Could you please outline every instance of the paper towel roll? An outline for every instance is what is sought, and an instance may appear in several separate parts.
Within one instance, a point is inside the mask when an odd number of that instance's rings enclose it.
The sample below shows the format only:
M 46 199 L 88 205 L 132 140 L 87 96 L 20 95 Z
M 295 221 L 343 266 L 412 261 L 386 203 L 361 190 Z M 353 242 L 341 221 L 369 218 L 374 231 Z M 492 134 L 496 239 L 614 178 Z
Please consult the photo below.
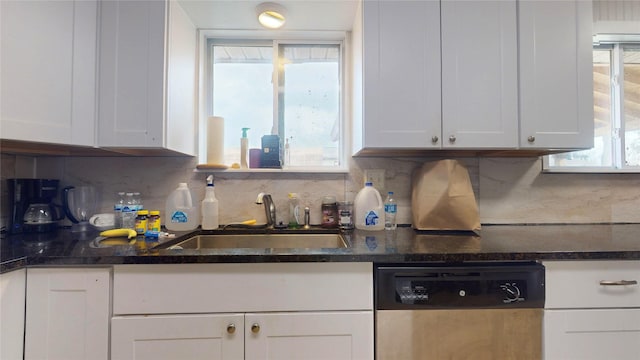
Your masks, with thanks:
M 207 123 L 207 164 L 224 164 L 224 118 L 217 116 L 209 116 Z

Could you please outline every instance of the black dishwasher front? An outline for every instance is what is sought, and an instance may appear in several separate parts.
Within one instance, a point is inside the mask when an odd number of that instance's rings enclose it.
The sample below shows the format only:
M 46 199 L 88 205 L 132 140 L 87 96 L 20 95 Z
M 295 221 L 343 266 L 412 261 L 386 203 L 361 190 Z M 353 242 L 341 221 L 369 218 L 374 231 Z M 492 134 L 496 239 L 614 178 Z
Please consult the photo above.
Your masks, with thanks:
M 544 266 L 535 262 L 511 262 L 501 263 L 490 262 L 486 263 L 442 264 L 406 264 L 376 265 L 375 272 L 376 328 L 376 359 L 452 359 L 461 358 L 484 359 L 537 359 L 541 358 L 542 315 L 544 304 Z

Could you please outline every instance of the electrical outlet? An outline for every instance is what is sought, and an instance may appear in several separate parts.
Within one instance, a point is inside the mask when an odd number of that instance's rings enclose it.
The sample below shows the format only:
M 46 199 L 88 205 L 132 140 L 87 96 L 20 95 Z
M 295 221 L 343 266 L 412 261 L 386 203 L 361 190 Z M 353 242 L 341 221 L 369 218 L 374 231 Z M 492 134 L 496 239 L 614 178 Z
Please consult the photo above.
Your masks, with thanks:
M 368 169 L 364 171 L 364 179 L 365 183 L 368 182 L 372 182 L 374 188 L 375 188 L 382 194 L 384 190 L 385 184 L 385 169 Z

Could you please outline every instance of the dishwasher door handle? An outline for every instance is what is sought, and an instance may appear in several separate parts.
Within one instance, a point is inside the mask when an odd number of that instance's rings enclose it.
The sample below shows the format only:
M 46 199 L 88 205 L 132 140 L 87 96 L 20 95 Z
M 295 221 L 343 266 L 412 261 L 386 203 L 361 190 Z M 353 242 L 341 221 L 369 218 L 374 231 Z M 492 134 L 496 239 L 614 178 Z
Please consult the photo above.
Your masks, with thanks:
M 606 286 L 623 286 L 632 285 L 636 285 L 639 283 L 635 280 L 601 280 L 599 285 Z

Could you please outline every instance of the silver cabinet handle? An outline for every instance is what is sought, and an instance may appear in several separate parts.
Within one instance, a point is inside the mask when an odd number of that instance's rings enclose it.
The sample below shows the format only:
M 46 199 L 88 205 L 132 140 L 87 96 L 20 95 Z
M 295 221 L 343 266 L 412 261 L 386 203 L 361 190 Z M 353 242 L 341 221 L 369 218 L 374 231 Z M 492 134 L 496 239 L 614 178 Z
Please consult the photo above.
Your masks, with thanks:
M 535 136 L 528 136 L 527 140 L 530 144 L 531 143 L 535 142 Z
M 601 282 L 600 280 L 600 285 L 605 286 L 621 286 L 632 285 L 636 285 L 639 283 L 635 280 L 602 280 Z
M 256 323 L 253 323 L 251 327 L 251 331 L 254 333 L 258 333 L 260 330 L 260 325 Z
M 454 143 L 455 143 L 456 139 L 456 136 L 454 135 L 450 135 L 449 140 L 449 142 Z
M 227 329 L 226 329 L 229 334 L 233 334 L 235 332 L 236 328 L 234 324 L 232 323 L 230 324 L 228 324 Z
M 438 142 L 439 140 L 438 136 L 433 136 L 431 140 L 434 144 Z

